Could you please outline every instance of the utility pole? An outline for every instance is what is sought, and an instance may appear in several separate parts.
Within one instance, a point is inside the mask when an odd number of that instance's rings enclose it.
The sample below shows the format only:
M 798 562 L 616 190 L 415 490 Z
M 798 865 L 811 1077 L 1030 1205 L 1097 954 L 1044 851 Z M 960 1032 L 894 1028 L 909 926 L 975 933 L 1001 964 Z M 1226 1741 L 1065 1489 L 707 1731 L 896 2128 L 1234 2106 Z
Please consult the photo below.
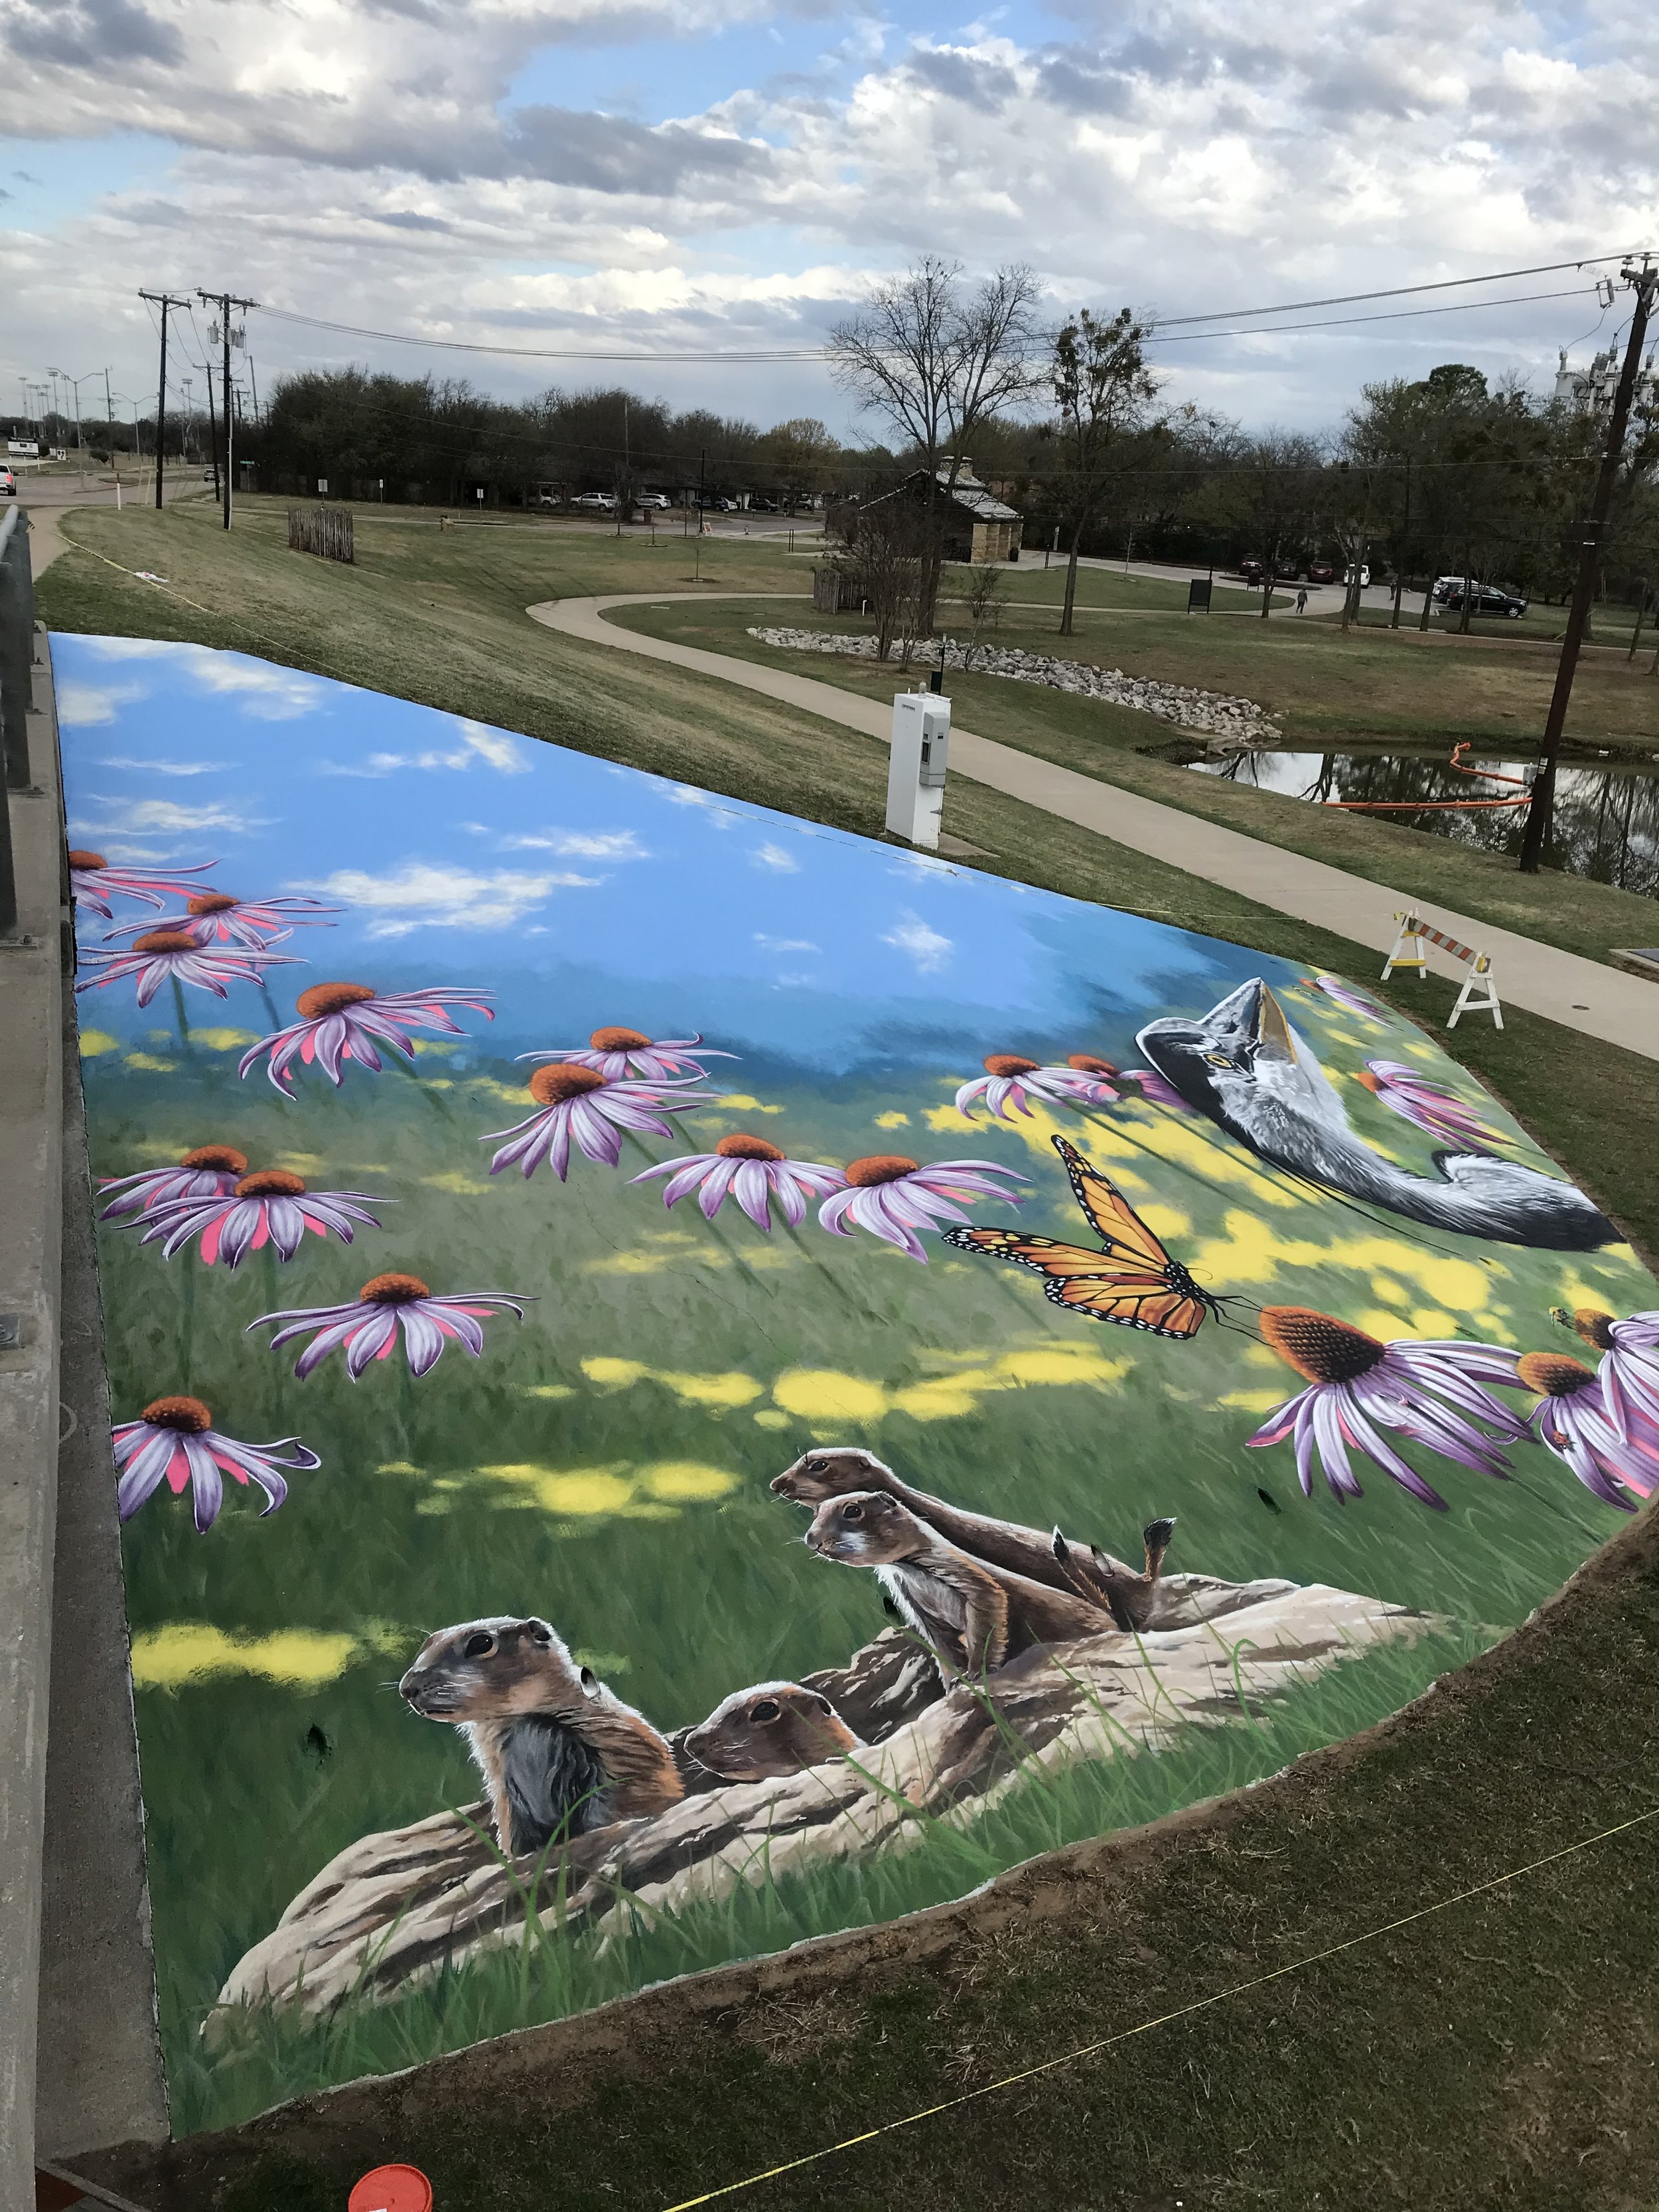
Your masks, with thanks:
M 1524 872 L 1537 872 L 1552 826 L 1559 756 L 1577 660 L 1589 623 L 1604 530 L 1623 451 L 1647 326 L 1659 276 L 1644 255 L 1640 270 L 1626 264 L 1621 270 L 1621 280 L 1634 289 L 1635 300 L 1624 362 L 1613 399 L 1607 441 L 1588 519 L 1583 522 L 1579 574 L 1565 629 L 1522 846 L 1518 867 Z
M 697 508 L 699 527 L 696 543 L 694 562 L 694 581 L 700 581 L 701 539 L 704 526 L 703 514 L 704 477 L 706 465 L 706 447 L 700 448 Z
M 224 425 L 224 464 L 222 477 L 222 526 L 228 532 L 232 527 L 234 468 L 234 420 L 231 362 L 233 338 L 231 313 L 233 307 L 246 310 L 258 305 L 252 300 L 225 293 L 215 293 L 198 288 L 198 297 L 204 305 L 213 307 L 219 313 L 222 354 L 221 393 Z M 216 441 L 216 471 L 218 457 Z M 211 393 L 211 380 L 210 372 L 210 398 Z
M 157 408 L 155 503 L 158 510 L 162 507 L 167 382 L 167 313 L 171 307 L 186 307 L 189 301 L 163 293 L 159 295 L 140 290 L 139 297 L 161 307 L 160 363 Z

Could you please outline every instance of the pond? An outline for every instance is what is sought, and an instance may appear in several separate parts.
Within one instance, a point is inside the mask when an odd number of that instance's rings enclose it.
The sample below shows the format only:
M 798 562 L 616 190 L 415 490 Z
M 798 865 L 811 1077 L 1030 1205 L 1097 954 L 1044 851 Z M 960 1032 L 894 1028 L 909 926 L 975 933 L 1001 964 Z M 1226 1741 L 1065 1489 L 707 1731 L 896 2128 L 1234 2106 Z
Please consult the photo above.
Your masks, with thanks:
M 1435 802 L 1510 797 L 1513 787 L 1500 778 L 1528 782 L 1536 763 L 1486 757 L 1468 763 L 1484 772 L 1480 777 L 1453 769 L 1443 754 L 1245 752 L 1227 760 L 1193 763 L 1197 771 L 1315 803 L 1416 800 L 1423 804 L 1379 812 L 1373 818 L 1431 832 L 1491 853 L 1517 853 L 1526 815 L 1524 806 L 1481 806 L 1453 811 Z M 1636 767 L 1564 766 L 1558 771 L 1556 817 L 1547 863 L 1571 873 L 1648 896 L 1659 896 L 1659 774 L 1645 764 Z

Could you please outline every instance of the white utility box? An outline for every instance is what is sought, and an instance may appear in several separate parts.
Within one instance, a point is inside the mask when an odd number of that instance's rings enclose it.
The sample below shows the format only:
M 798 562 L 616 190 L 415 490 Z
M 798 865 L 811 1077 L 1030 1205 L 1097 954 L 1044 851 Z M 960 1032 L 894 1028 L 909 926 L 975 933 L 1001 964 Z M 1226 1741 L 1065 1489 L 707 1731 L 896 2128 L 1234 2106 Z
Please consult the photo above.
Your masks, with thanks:
M 890 832 L 918 847 L 935 851 L 939 846 L 951 722 L 950 698 L 920 691 L 895 696 L 885 826 Z

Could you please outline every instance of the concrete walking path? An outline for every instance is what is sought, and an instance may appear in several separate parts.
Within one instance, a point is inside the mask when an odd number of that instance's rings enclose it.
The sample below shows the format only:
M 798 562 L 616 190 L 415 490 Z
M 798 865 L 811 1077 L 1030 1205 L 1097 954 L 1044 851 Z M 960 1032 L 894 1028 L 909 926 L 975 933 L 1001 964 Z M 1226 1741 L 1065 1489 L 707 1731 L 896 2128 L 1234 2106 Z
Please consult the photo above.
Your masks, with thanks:
M 1396 939 L 1395 914 L 1412 902 L 1384 886 L 952 726 L 951 771 L 1274 909 L 1369 946 L 1384 957 Z M 1503 1000 L 1601 1041 L 1659 1060 L 1659 985 L 1437 905 L 1428 917 L 1449 933 L 1491 953 Z M 603 618 L 612 609 L 719 599 L 800 599 L 799 594 L 738 592 L 690 594 L 657 592 L 544 602 L 526 610 L 532 618 L 567 636 L 632 653 L 732 684 L 865 734 L 885 746 L 890 736 L 890 708 L 821 680 L 623 629 Z

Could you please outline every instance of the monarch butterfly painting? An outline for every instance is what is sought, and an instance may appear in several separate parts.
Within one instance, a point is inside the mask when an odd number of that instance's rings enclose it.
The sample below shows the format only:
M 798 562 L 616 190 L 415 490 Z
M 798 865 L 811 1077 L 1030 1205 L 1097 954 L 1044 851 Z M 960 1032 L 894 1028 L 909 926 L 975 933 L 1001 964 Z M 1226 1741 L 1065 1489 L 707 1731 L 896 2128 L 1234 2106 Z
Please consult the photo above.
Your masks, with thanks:
M 1097 1249 L 998 1228 L 956 1228 L 946 1231 L 944 1241 L 958 1249 L 978 1252 L 1026 1267 L 1043 1277 L 1045 1295 L 1051 1302 L 1091 1318 L 1176 1339 L 1194 1338 L 1207 1314 L 1222 1315 L 1222 1301 L 1203 1290 L 1141 1218 L 1107 1175 L 1093 1166 L 1065 1139 L 1055 1135 L 1052 1141 L 1065 1164 L 1078 1204 L 1104 1248 Z

